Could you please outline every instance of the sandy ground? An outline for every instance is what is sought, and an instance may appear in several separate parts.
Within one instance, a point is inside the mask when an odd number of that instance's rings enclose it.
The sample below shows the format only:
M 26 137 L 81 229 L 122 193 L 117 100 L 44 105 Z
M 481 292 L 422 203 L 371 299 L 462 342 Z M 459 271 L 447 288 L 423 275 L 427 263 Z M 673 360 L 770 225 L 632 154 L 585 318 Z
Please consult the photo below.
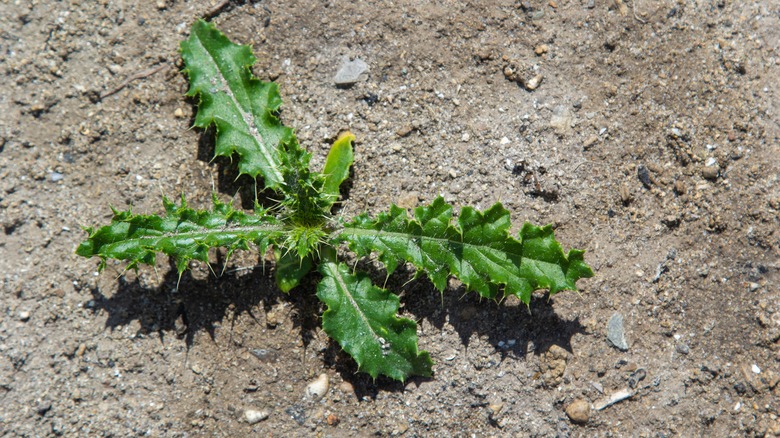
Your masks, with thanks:
M 499 200 L 511 211 L 516 228 L 525 220 L 552 224 L 565 248 L 584 248 L 597 276 L 580 282 L 582 293 L 564 292 L 549 300 L 540 293 L 529 309 L 515 301 L 482 302 L 455 284 L 441 296 L 426 279 L 403 269 L 387 285 L 402 294 L 403 314 L 418 321 L 420 344 L 436 361 L 434 378 L 397 383 L 355 373 L 355 364 L 318 328 L 321 309 L 311 279 L 287 296 L 273 287 L 273 266 L 250 252 L 231 259 L 221 277 L 198 264 L 180 280 L 163 257 L 156 267 L 125 273 L 118 262 L 97 275 L 98 262 L 73 255 L 85 227 L 108 222 L 112 206 L 160 213 L 162 196 L 186 193 L 192 205 L 206 207 L 214 187 L 222 198 L 249 207 L 253 196 L 228 160 L 211 161 L 213 134 L 191 129 L 194 102 L 186 99 L 178 47 L 193 21 L 213 8 L 212 1 L 0 1 L 0 260 L 2 307 L 0 314 L 0 432 L 5 436 L 478 436 L 780 436 L 780 232 L 778 214 L 780 207 L 780 2 L 689 1 L 491 1 L 231 2 L 212 18 L 231 39 L 252 45 L 257 55 L 256 75 L 279 82 L 285 104 L 281 116 L 320 163 L 338 132 L 349 128 L 358 138 L 353 180 L 340 214 L 381 213 L 393 202 L 408 208 L 442 195 L 457 206 L 486 207 Z M 336 88 L 333 77 L 346 59 L 366 61 L 370 72 L 351 88 Z M 623 316 L 627 351 L 607 342 L 607 321 L 616 314 Z M 330 392 L 318 402 L 304 398 L 305 385 L 322 373 L 329 375 Z M 599 410 L 605 399 L 622 392 L 631 397 Z M 225 258 L 216 251 L 212 259 L 219 273 Z

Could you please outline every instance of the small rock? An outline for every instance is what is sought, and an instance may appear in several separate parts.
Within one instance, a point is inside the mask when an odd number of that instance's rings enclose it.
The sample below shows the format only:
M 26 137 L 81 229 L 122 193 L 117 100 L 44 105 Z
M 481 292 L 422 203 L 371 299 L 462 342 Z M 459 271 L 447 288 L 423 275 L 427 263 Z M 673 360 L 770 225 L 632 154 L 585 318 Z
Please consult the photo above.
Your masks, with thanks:
M 588 150 L 592 148 L 598 141 L 598 136 L 594 135 L 586 139 L 583 143 L 583 148 L 584 150 Z
M 689 346 L 686 344 L 678 344 L 676 347 L 676 351 L 681 354 L 685 355 L 689 354 L 690 350 Z
M 245 410 L 244 415 L 246 421 L 250 424 L 255 424 L 265 420 L 269 417 L 269 413 L 265 410 L 261 411 L 253 410 Z
M 396 135 L 399 137 L 405 137 L 412 133 L 414 129 L 413 126 L 409 125 L 404 125 L 404 126 L 400 128 L 396 131 Z
M 362 60 L 358 58 L 352 61 L 345 61 L 334 78 L 334 83 L 338 86 L 350 86 L 357 82 L 362 74 L 368 71 L 368 65 Z
M 178 118 L 182 118 L 185 116 L 184 111 L 180 108 L 176 108 L 176 109 L 174 112 L 174 117 Z
M 306 388 L 306 395 L 310 398 L 314 400 L 318 400 L 324 396 L 328 392 L 329 386 L 329 379 L 327 373 L 322 373 L 317 379 L 309 383 Z
M 542 359 L 540 366 L 543 378 L 546 385 L 551 386 L 556 386 L 560 384 L 566 369 L 568 357 L 569 355 L 567 351 L 558 345 L 553 345 L 542 355 Z
M 457 173 L 455 169 L 450 169 L 448 173 L 449 177 L 453 179 L 457 178 Z
M 550 121 L 550 126 L 555 130 L 557 134 L 563 134 L 567 133 L 571 130 L 571 126 L 573 122 L 573 117 L 571 113 L 566 106 L 560 105 L 553 110 L 553 114 Z
M 544 77 L 540 74 L 538 74 L 527 81 L 526 81 L 524 85 L 527 90 L 532 91 L 539 87 Z
M 490 403 L 488 406 L 489 410 L 490 408 L 490 413 L 491 417 L 495 417 L 496 416 L 500 413 L 504 406 L 504 403 L 499 401 L 495 401 L 497 402 Z
M 545 44 L 540 44 L 534 50 L 536 54 L 540 56 L 548 52 L 549 51 L 549 47 Z
M 327 416 L 327 424 L 330 426 L 335 426 L 339 424 L 340 420 L 337 415 L 336 415 L 332 413 Z
M 628 345 L 625 336 L 623 324 L 623 316 L 619 313 L 614 313 L 608 322 L 607 329 L 607 338 L 610 343 L 621 351 L 628 351 Z
M 674 191 L 679 195 L 684 195 L 686 192 L 686 188 L 684 182 L 680 180 L 676 180 L 674 184 Z
M 589 419 L 591 410 L 590 405 L 587 401 L 581 399 L 577 399 L 570 404 L 565 410 L 565 412 L 572 422 L 580 424 L 588 423 Z
M 417 206 L 419 200 L 419 196 L 418 192 L 409 192 L 402 195 L 397 199 L 396 205 L 402 208 L 409 209 L 413 208 Z
M 702 175 L 705 179 L 714 180 L 718 178 L 720 170 L 720 168 L 717 164 L 712 166 L 707 166 L 702 169 Z
M 49 178 L 51 182 L 56 182 L 60 181 L 64 179 L 64 175 L 62 173 L 56 172 L 52 172 L 49 174 Z
M 165 0 L 158 0 L 156 3 L 156 7 L 160 10 L 162 10 L 166 9 L 167 5 Z
M 348 394 L 352 394 L 355 392 L 354 387 L 350 382 L 344 381 L 339 385 L 339 388 L 343 393 Z
M 645 165 L 641 165 L 637 167 L 637 174 L 638 178 L 646 188 L 650 189 L 652 185 L 652 180 L 648 169 Z
M 31 316 L 30 312 L 28 311 L 20 311 L 18 315 L 20 321 L 25 322 L 29 320 Z

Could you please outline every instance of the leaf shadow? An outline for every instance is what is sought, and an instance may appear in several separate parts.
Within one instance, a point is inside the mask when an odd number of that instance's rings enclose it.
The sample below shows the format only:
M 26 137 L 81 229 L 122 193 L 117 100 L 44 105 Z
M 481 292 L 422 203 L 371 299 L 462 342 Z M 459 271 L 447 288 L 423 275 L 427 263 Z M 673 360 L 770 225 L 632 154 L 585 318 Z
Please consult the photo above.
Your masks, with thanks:
M 282 302 L 292 305 L 293 323 L 306 347 L 314 339 L 319 322 L 319 300 L 305 294 L 286 295 L 278 289 L 269 269 L 264 269 L 259 263 L 243 275 L 226 274 L 217 276 L 210 272 L 203 279 L 194 277 L 191 270 L 185 271 L 179 279 L 175 264 L 169 260 L 170 268 L 157 287 L 146 287 L 137 277 L 128 279 L 124 274 L 118 278 L 118 288 L 109 298 L 97 288 L 91 290 L 92 299 L 88 306 L 95 314 L 102 311 L 107 314 L 105 326 L 113 330 L 136 321 L 140 324 L 139 334 L 157 333 L 162 342 L 168 336 L 173 336 L 184 341 L 189 351 L 195 341 L 195 333 L 206 331 L 212 340 L 216 342 L 216 328 L 228 320 L 232 329 L 240 316 L 246 314 L 260 327 L 269 326 L 268 322 L 254 312 L 260 308 L 267 314 L 274 305 Z M 218 262 L 210 266 L 213 272 L 221 273 L 226 261 L 221 256 Z
M 473 335 L 486 336 L 487 342 L 493 345 L 500 358 L 498 363 L 484 363 L 482 367 L 498 366 L 500 362 L 525 358 L 528 354 L 541 355 L 556 345 L 572 353 L 571 339 L 577 334 L 585 334 L 586 330 L 577 318 L 570 320 L 563 319 L 554 311 L 554 299 L 546 295 L 535 294 L 528 308 L 516 299 L 510 304 L 481 299 L 475 292 L 466 292 L 463 286 L 448 288 L 441 294 L 425 276 L 414 278 L 414 269 L 400 268 L 386 280 L 385 288 L 401 295 L 401 317 L 417 319 L 418 327 L 423 320 L 441 332 L 448 323 L 455 331 L 467 355 Z M 380 392 L 404 392 L 409 384 L 418 386 L 437 377 L 412 377 L 404 383 L 380 376 L 376 380 L 363 373 L 356 373 L 357 365 L 351 357 L 341 350 L 338 344 L 331 339 L 324 356 L 325 363 L 334 367 L 343 379 L 351 384 L 359 401 L 365 398 L 375 399 Z M 368 273 L 377 285 L 383 285 L 386 272 L 375 264 L 361 260 L 358 269 Z M 433 353 L 434 368 L 447 359 Z

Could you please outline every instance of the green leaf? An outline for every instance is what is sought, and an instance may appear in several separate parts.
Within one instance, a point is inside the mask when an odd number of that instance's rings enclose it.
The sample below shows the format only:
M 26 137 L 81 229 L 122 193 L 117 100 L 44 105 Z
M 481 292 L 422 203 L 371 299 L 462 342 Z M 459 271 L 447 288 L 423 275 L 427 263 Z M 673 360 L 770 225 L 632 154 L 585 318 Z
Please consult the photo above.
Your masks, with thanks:
M 375 378 L 380 374 L 402 381 L 412 375 L 430 376 L 432 363 L 428 352 L 418 352 L 416 329 L 416 323 L 412 320 L 396 317 L 399 306 L 399 297 L 372 284 L 370 279 L 364 274 L 353 275 L 345 264 L 332 261 L 323 261 L 318 269 L 324 277 L 318 286 L 317 295 L 328 307 L 323 316 L 323 330 L 340 344 L 343 349 L 355 359 L 360 370 Z
M 231 252 L 237 249 L 249 249 L 248 243 L 254 243 L 261 253 L 282 234 L 282 228 L 273 217 L 260 210 L 254 215 L 235 210 L 228 204 L 220 202 L 215 195 L 213 199 L 214 205 L 211 211 L 198 211 L 188 208 L 183 197 L 181 205 L 177 206 L 165 197 L 164 202 L 166 212 L 165 216 L 147 215 L 135 215 L 130 211 L 115 211 L 111 224 L 95 230 L 88 228 L 89 237 L 79 245 L 76 254 L 86 257 L 98 256 L 102 259 L 101 270 L 105 265 L 105 260 L 111 258 L 130 262 L 128 268 L 134 268 L 140 263 L 154 265 L 157 252 L 173 257 L 176 262 L 179 273 L 185 270 L 190 259 L 208 262 L 208 249 L 215 247 L 225 247 Z
M 349 169 L 354 160 L 352 143 L 356 137 L 348 131 L 340 135 L 329 151 L 324 168 L 325 181 L 323 189 L 323 193 L 331 198 L 334 202 L 338 199 L 340 192 L 340 186 L 349 176 Z
M 311 271 L 313 266 L 312 253 L 303 258 L 298 257 L 297 253 L 278 248 L 274 251 L 276 260 L 275 277 L 276 284 L 283 292 L 287 293 L 299 284 L 300 280 Z
M 484 297 L 496 298 L 500 287 L 504 286 L 504 295 L 515 295 L 528 305 L 533 290 L 549 288 L 550 296 L 562 290 L 576 290 L 576 280 L 594 275 L 584 262 L 583 251 L 573 250 L 564 255 L 561 245 L 555 240 L 551 225 L 540 227 L 525 223 L 516 239 L 509 235 L 510 213 L 497 203 L 483 213 L 469 207 L 464 207 L 456 223 L 452 224 L 452 208 L 440 196 L 429 207 L 416 207 L 413 218 L 409 218 L 405 210 L 393 205 L 388 213 L 381 214 L 374 220 L 363 214 L 339 231 L 336 239 L 348 242 L 351 249 L 361 256 L 376 252 L 391 274 L 401 262 L 408 262 L 425 272 L 439 291 L 443 291 L 450 275 L 460 279 L 469 290 L 474 290 Z
M 216 126 L 217 134 L 215 155 L 230 157 L 236 152 L 239 156 L 238 170 L 253 177 L 262 176 L 266 187 L 278 189 L 283 182 L 280 164 L 285 145 L 293 139 L 294 135 L 291 129 L 283 126 L 275 115 L 281 104 L 277 84 L 263 82 L 253 77 L 250 69 L 256 60 L 249 46 L 234 44 L 213 25 L 199 19 L 192 25 L 190 37 L 181 43 L 182 57 L 186 66 L 185 71 L 191 84 L 186 96 L 199 96 L 198 110 L 195 120 L 195 126 L 205 128 L 212 124 Z

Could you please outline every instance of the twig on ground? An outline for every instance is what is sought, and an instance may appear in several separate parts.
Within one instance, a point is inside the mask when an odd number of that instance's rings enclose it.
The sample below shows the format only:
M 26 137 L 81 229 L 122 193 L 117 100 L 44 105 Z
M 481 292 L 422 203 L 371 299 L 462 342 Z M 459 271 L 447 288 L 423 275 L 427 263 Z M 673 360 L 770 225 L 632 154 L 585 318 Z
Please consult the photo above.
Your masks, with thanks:
M 128 85 L 134 81 L 140 79 L 150 76 L 163 70 L 170 66 L 168 63 L 163 63 L 161 65 L 144 70 L 134 74 L 127 78 L 126 80 L 116 87 L 100 95 L 101 100 L 114 94 L 120 91 Z

